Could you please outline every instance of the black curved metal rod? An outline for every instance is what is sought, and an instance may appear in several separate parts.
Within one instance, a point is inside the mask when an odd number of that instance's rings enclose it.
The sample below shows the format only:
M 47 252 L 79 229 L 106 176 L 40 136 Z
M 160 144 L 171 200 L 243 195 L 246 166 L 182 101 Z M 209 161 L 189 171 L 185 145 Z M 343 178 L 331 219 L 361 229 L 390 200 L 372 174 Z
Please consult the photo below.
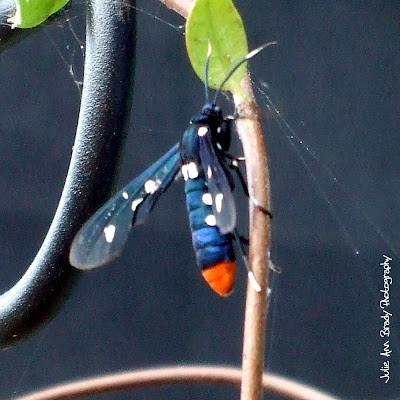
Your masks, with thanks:
M 30 335 L 56 313 L 67 298 L 71 290 L 81 273 L 71 267 L 68 260 L 70 245 L 77 231 L 94 211 L 110 196 L 118 173 L 120 157 L 125 141 L 131 105 L 131 91 L 133 76 L 135 41 L 135 12 L 134 1 L 96 0 L 88 0 L 87 16 L 86 49 L 84 85 L 76 138 L 69 170 L 59 205 L 48 233 L 37 255 L 29 268 L 20 280 L 9 290 L 0 296 L 0 348 L 6 348 Z

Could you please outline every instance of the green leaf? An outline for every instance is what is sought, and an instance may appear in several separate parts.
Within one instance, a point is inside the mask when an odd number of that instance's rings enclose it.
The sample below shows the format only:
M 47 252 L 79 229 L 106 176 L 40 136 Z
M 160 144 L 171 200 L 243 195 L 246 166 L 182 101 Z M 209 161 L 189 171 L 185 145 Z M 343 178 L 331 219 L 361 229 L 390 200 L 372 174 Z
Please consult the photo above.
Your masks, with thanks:
M 40 24 L 46 20 L 50 16 L 65 6 L 70 0 L 16 0 L 16 12 L 14 16 L 8 19 L 8 22 L 11 24 L 12 28 L 31 28 Z
M 205 78 L 205 66 L 208 52 L 209 44 L 211 45 L 211 54 L 209 62 L 208 82 L 208 86 L 214 89 L 218 89 L 220 85 L 227 76 L 235 64 L 245 58 L 248 52 L 247 39 L 242 20 L 237 10 L 231 0 L 196 0 L 187 19 L 186 28 L 186 45 L 190 61 L 194 70 L 200 79 L 204 82 Z M 246 72 L 246 62 L 230 77 L 224 86 L 224 90 L 228 90 L 239 94 L 244 93 L 240 86 L 240 82 Z

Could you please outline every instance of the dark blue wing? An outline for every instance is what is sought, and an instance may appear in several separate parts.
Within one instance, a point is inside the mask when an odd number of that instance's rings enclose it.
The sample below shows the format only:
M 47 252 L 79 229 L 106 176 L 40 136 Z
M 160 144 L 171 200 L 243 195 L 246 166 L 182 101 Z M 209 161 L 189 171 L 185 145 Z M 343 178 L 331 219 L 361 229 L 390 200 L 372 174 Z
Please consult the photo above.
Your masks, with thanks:
M 209 133 L 199 137 L 199 150 L 201 162 L 206 179 L 208 190 L 212 197 L 212 203 L 213 213 L 216 219 L 216 224 L 222 234 L 233 232 L 236 225 L 236 209 L 232 191 L 231 180 L 227 177 L 229 173 L 223 163 L 222 153 L 217 149 L 214 148 L 210 132 Z
M 100 208 L 85 224 L 76 235 L 71 246 L 70 255 L 70 262 L 74 267 L 84 270 L 92 269 L 105 264 L 120 254 L 127 239 L 128 234 L 132 226 L 143 222 L 153 208 L 160 195 L 167 189 L 179 171 L 180 164 L 179 145 L 177 144 L 167 152 L 167 153 L 119 192 Z

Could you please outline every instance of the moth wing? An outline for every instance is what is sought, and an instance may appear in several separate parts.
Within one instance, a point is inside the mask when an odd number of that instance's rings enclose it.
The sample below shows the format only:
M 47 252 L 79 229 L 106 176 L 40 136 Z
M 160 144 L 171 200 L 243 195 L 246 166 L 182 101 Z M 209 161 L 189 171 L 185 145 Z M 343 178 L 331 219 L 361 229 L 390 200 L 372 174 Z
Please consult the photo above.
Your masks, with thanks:
M 160 196 L 170 185 L 179 171 L 180 163 L 179 147 L 177 143 L 168 152 L 104 204 L 84 225 L 78 232 L 72 243 L 70 253 L 70 264 L 81 270 L 89 270 L 106 264 L 120 254 L 126 242 L 131 227 L 144 221 L 151 212 Z
M 213 213 L 216 219 L 216 224 L 223 235 L 233 231 L 236 225 L 236 208 L 234 198 L 232 192 L 232 180 L 230 173 L 225 165 L 222 152 L 214 147 L 210 132 L 199 137 L 199 152 L 201 163 L 205 176 L 208 190 L 212 197 L 212 203 Z

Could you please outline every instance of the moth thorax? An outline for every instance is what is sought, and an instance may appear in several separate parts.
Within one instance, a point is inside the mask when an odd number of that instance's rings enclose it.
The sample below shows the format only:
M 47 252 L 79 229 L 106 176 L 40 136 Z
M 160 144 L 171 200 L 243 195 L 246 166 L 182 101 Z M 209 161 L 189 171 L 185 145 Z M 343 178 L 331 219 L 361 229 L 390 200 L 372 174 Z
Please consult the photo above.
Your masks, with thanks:
M 228 151 L 230 147 L 231 141 L 231 121 L 229 120 L 224 120 L 214 129 L 213 130 L 213 142 L 216 147 L 220 150 L 224 151 Z

